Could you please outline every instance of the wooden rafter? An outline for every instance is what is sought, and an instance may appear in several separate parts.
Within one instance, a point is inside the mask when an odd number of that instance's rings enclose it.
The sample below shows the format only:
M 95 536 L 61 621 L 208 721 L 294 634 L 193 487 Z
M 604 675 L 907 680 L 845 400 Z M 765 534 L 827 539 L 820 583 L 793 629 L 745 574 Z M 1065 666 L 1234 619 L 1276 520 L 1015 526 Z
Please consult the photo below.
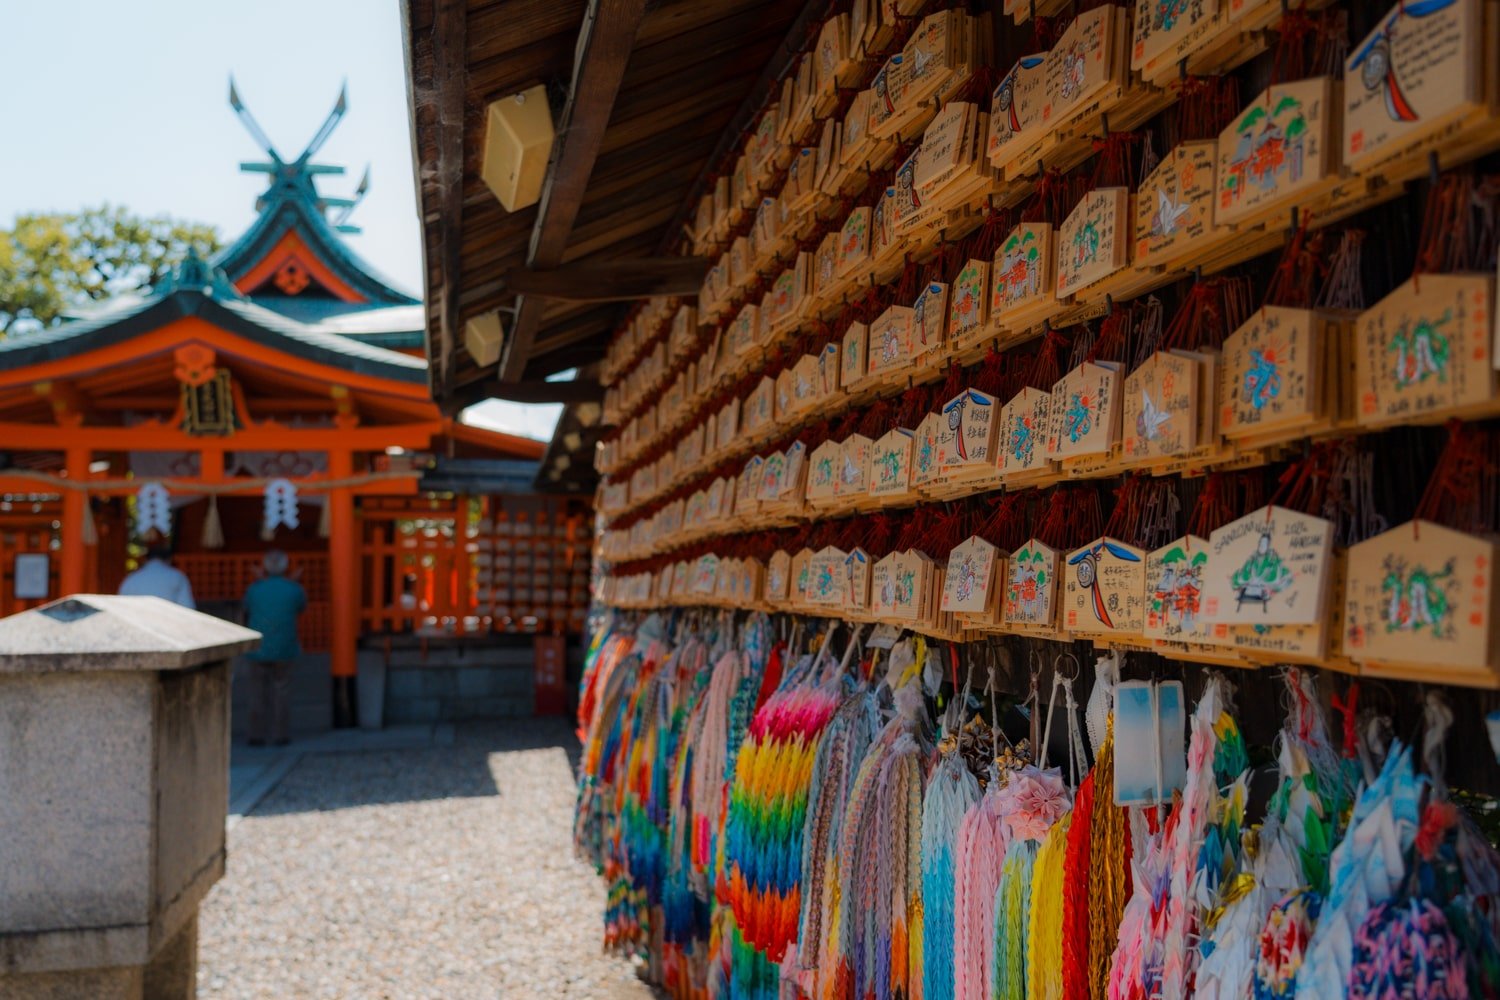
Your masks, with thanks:
M 625 301 L 665 296 L 698 294 L 710 263 L 705 258 L 687 257 L 665 257 L 661 258 L 637 258 L 601 261 L 584 261 L 550 270 L 512 269 L 506 273 L 504 280 L 507 287 L 518 294 L 583 302 L 602 302 Z
M 435 387 L 447 386 L 452 378 L 454 361 L 453 349 L 460 333 L 459 308 L 462 230 L 465 96 L 467 83 L 466 44 L 467 0 L 436 0 L 436 14 L 433 27 L 434 78 L 437 82 L 437 179 L 441 200 L 437 229 L 443 279 L 438 307 L 441 334 L 438 358 L 428 357 L 431 380 Z
M 527 268 L 547 271 L 560 265 L 603 139 L 646 5 L 645 0 L 589 0 L 575 51 L 572 85 L 558 127 L 527 256 Z M 542 299 L 518 297 L 516 319 L 500 367 L 500 382 L 516 382 L 521 376 L 541 319 Z M 462 208 L 461 183 L 444 191 Z

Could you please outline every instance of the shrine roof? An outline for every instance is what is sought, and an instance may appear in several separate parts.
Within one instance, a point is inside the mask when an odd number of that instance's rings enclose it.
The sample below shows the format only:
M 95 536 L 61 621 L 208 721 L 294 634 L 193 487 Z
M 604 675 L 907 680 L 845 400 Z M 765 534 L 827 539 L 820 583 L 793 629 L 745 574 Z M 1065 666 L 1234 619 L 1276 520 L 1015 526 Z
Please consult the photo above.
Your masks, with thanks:
M 117 299 L 84 316 L 43 331 L 0 341 L 0 372 L 72 357 L 93 350 L 115 345 L 185 317 L 194 316 L 219 327 L 295 357 L 365 375 L 409 383 L 426 384 L 426 362 L 325 328 L 325 323 L 303 323 L 243 298 L 218 276 L 205 278 L 206 270 L 199 261 L 197 274 L 187 264 L 179 272 L 179 279 L 162 292 L 145 298 L 131 297 Z

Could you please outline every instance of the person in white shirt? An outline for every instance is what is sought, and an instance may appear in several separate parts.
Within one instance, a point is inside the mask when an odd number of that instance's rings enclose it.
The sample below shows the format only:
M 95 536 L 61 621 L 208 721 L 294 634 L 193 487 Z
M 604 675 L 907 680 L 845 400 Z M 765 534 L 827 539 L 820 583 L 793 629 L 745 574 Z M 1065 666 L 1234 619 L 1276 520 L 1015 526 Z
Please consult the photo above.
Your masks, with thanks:
M 118 593 L 127 596 L 156 596 L 191 609 L 196 609 L 190 581 L 185 574 L 171 565 L 172 552 L 169 547 L 159 544 L 153 544 L 147 547 L 147 561 L 124 579 Z

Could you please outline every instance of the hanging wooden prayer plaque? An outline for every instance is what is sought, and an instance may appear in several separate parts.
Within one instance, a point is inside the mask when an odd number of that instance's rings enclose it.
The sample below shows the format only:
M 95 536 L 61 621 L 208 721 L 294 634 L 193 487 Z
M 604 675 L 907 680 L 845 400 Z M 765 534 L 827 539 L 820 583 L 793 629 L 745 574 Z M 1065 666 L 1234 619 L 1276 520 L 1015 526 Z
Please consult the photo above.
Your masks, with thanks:
M 872 580 L 872 589 L 879 592 L 878 616 L 885 616 L 900 621 L 912 621 L 922 617 L 926 596 L 926 585 L 931 578 L 924 555 L 910 550 L 893 553 L 876 565 Z M 882 565 L 886 568 L 884 574 L 880 573 Z
M 1014 228 L 998 248 L 991 276 L 990 324 L 1000 330 L 1020 333 L 1056 309 L 1055 279 L 1056 263 L 1053 227 L 1046 223 L 1024 223 Z
M 1483 21 L 1481 0 L 1398 0 L 1345 61 L 1343 136 L 1344 163 L 1352 170 L 1364 171 L 1393 159 L 1421 153 L 1430 140 L 1441 138 L 1448 125 L 1484 113 L 1482 91 Z
M 916 168 L 920 149 L 910 154 L 897 170 L 893 184 L 894 196 L 892 200 L 891 226 L 893 235 L 898 238 L 906 238 L 915 232 L 931 218 L 932 214 L 917 191 L 916 180 Z
M 971 341 L 983 336 L 988 315 L 990 261 L 969 259 L 954 279 L 950 295 L 948 326 L 949 338 L 955 346 L 968 346 Z
M 1134 266 L 1138 269 L 1170 265 L 1211 248 L 1225 237 L 1214 226 L 1215 175 L 1217 142 L 1182 142 L 1163 158 L 1140 186 L 1134 208 Z
M 718 556 L 709 552 L 698 559 L 695 568 L 692 583 L 692 591 L 698 595 L 709 595 L 715 593 L 720 560 Z
M 825 402 L 831 399 L 841 388 L 840 378 L 841 374 L 840 345 L 838 341 L 829 341 L 817 355 L 817 396 L 820 402 Z
M 809 596 L 812 579 L 812 562 L 814 554 L 810 549 L 804 548 L 792 556 L 790 566 L 789 601 L 793 608 L 805 608 L 810 606 Z
M 1130 67 L 1152 81 L 1165 73 L 1176 74 L 1178 65 L 1222 30 L 1224 22 L 1218 0 L 1136 0 Z
M 1145 552 L 1110 537 L 1101 537 L 1067 555 L 1063 597 L 1064 627 L 1069 633 L 1092 636 L 1141 635 L 1145 621 Z
M 947 419 L 937 414 L 928 413 L 916 427 L 913 451 L 911 486 L 915 491 L 926 491 L 937 484 L 941 475 L 942 438 L 947 428 Z
M 761 509 L 765 509 L 766 504 L 775 502 L 780 498 L 787 465 L 785 452 L 774 451 L 762 457 L 761 480 L 757 498 L 761 505 Z
M 978 536 L 971 536 L 952 550 L 948 558 L 940 610 L 952 613 L 981 614 L 996 607 L 998 596 L 996 565 L 1003 566 L 1004 560 L 996 547 Z
M 1096 188 L 1085 194 L 1058 231 L 1058 262 L 1056 274 L 1056 291 L 1059 298 L 1070 296 L 1102 281 L 1127 266 L 1130 237 L 1129 204 L 1130 196 L 1127 188 Z
M 903 371 L 912 364 L 912 329 L 913 309 L 905 306 L 890 306 L 871 324 L 869 338 L 870 342 L 867 375 L 874 376 Z
M 789 582 L 791 578 L 790 556 L 787 552 L 779 550 L 772 555 L 767 565 L 765 578 L 764 597 L 768 602 L 779 603 L 786 602 L 788 598 Z
M 1311 310 L 1267 306 L 1259 310 L 1224 342 L 1220 388 L 1220 432 L 1229 439 L 1253 437 L 1259 440 L 1275 433 L 1301 434 L 1318 416 L 1321 409 L 1322 347 L 1316 334 L 1323 325 Z
M 943 351 L 945 344 L 944 330 L 948 307 L 949 287 L 945 282 L 927 282 L 913 304 L 911 316 L 911 355 L 918 361 Z
M 747 434 L 754 434 L 769 428 L 774 420 L 775 381 L 767 376 L 762 378 L 745 400 L 742 418 L 742 431 Z
M 1358 424 L 1365 426 L 1440 420 L 1455 416 L 1476 416 L 1496 410 L 1497 387 L 1492 355 L 1493 279 L 1488 275 L 1430 274 L 1408 280 L 1358 319 L 1355 349 Z
M 738 430 L 740 403 L 739 399 L 731 398 L 719 412 L 716 423 L 715 441 L 727 443 L 734 440 Z
M 1331 563 L 1332 525 L 1326 520 L 1278 507 L 1264 507 L 1214 531 L 1210 538 L 1210 567 L 1204 587 L 1204 616 L 1210 623 L 1232 625 L 1312 624 L 1325 617 Z
M 1047 59 L 1046 100 L 1040 117 L 1046 129 L 1057 129 L 1085 110 L 1111 86 L 1118 87 L 1125 68 L 1124 10 L 1112 5 L 1102 5 L 1078 15 L 1062 33 Z
M 1002 408 L 1000 423 L 1001 472 L 1007 484 L 1052 473 L 1052 466 L 1047 456 L 1047 439 L 1051 422 L 1052 393 L 1042 390 L 1026 387 Z
M 1001 80 L 992 95 L 988 157 L 993 166 L 1004 169 L 1027 153 L 1029 148 L 1042 138 L 1043 109 L 1047 102 L 1047 55 L 1043 53 L 1021 57 Z
M 1496 610 L 1495 567 L 1497 548 L 1494 541 L 1455 531 L 1425 520 L 1406 523 L 1349 548 L 1343 643 L 1344 653 L 1358 662 L 1377 662 L 1402 669 L 1396 676 L 1438 682 L 1477 680 L 1488 686 L 1495 684 L 1500 654 L 1494 622 Z
M 838 472 L 842 463 L 842 444 L 831 440 L 822 442 L 811 454 L 806 493 L 806 499 L 810 504 L 821 505 L 831 502 L 835 497 Z
M 1186 535 L 1150 553 L 1145 561 L 1145 612 L 1143 633 L 1147 638 L 1175 642 L 1203 643 L 1207 641 L 1209 627 L 1201 614 L 1202 594 L 1209 558 L 1209 541 L 1198 536 Z
M 1002 608 L 1002 624 L 1009 628 L 1024 631 L 1049 631 L 1054 628 L 1056 619 L 1056 584 L 1058 552 L 1034 539 L 1029 539 L 1007 560 L 1007 579 Z
M 791 369 L 785 368 L 777 375 L 774 384 L 774 420 L 778 423 L 786 423 L 793 415 L 794 382 Z
M 754 515 L 758 509 L 758 491 L 763 462 L 761 456 L 752 456 L 746 463 L 741 472 L 736 488 L 735 516 L 741 518 Z
M 825 607 L 839 605 L 844 602 L 844 561 L 847 554 L 835 547 L 830 546 L 818 551 L 810 561 L 809 571 L 808 599 L 810 604 Z
M 824 303 L 837 301 L 841 295 L 844 285 L 838 274 L 840 232 L 828 232 L 820 242 L 814 254 L 813 295 L 818 302 Z
M 910 493 L 910 481 L 913 446 L 913 431 L 901 428 L 894 428 L 874 442 L 869 451 L 870 463 L 866 478 L 869 495 L 873 497 L 890 498 L 905 496 Z
M 841 279 L 856 278 L 868 270 L 871 257 L 871 223 L 872 207 L 861 206 L 851 211 L 841 228 L 837 258 L 837 276 Z
M 843 589 L 846 610 L 856 613 L 863 613 L 869 611 L 870 603 L 871 579 L 873 564 L 868 553 L 858 546 L 845 555 L 841 569 L 843 574 Z
M 804 414 L 813 408 L 824 398 L 819 356 L 812 354 L 805 354 L 795 364 L 791 370 L 792 378 L 792 413 L 798 415 Z
M 1197 446 L 1199 383 L 1199 364 L 1192 356 L 1168 351 L 1158 351 L 1125 379 L 1123 406 L 1124 457 L 1130 462 L 1147 464 L 1189 452 Z
M 1105 454 L 1120 440 L 1121 408 L 1119 388 L 1121 377 L 1116 365 L 1087 362 L 1068 373 L 1053 386 L 1050 410 L 1051 419 L 1046 451 L 1048 459 Z
M 939 461 L 944 475 L 951 478 L 967 479 L 975 475 L 983 476 L 997 471 L 996 453 L 997 437 L 1000 430 L 1000 407 L 994 397 L 973 389 L 967 389 L 943 405 L 942 412 L 945 432 L 940 440 Z
M 859 386 L 866 377 L 868 327 L 862 323 L 856 322 L 851 324 L 843 336 L 840 351 L 840 386 L 847 391 Z
M 841 464 L 834 495 L 840 500 L 840 506 L 864 498 L 867 494 L 867 484 L 866 473 L 868 469 L 872 441 L 863 435 L 855 434 L 846 439 L 841 446 Z
M 1338 172 L 1337 146 L 1332 144 L 1334 84 L 1330 77 L 1317 78 L 1272 86 L 1256 99 L 1219 135 L 1215 179 L 1218 191 L 1214 223 L 1219 225 L 1244 223 L 1285 208 L 1294 201 L 1306 198 Z

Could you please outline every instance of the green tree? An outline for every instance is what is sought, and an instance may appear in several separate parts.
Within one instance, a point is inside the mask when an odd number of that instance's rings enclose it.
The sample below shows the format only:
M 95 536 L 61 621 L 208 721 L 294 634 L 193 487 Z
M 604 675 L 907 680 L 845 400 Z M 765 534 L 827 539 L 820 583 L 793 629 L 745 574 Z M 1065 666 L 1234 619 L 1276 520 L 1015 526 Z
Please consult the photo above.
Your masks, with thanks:
M 122 207 L 104 205 L 74 213 L 39 213 L 18 215 L 10 229 L 0 229 L 0 335 L 25 332 L 58 324 L 68 309 L 130 291 L 149 292 L 192 250 L 207 258 L 222 246 L 215 227 L 160 216 L 149 218 L 132 214 Z

